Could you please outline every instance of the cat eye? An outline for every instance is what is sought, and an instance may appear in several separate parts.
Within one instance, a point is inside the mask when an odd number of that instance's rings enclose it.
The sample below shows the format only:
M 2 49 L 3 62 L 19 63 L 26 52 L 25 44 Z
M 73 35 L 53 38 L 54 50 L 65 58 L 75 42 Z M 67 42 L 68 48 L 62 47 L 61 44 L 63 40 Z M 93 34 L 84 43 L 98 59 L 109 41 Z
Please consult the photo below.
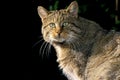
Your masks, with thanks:
M 51 23 L 48 25 L 52 28 L 55 28 L 55 23 Z
M 68 26 L 69 23 L 68 22 L 64 22 L 62 25 L 62 27 L 64 27 Z

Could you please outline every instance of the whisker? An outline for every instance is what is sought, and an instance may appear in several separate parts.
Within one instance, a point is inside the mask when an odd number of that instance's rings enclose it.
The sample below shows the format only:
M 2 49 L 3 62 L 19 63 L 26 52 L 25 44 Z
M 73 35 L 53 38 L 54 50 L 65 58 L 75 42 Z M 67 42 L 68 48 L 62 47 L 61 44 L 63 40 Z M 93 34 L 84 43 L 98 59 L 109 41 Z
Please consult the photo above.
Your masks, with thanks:
M 39 38 L 43 38 L 42 34 L 41 36 L 37 37 Z
M 31 47 L 33 48 L 34 47 L 44 39 L 42 39 L 38 41 Z
M 80 45 L 78 41 L 77 40 L 75 46 L 76 44 L 76 48 L 79 52 L 80 50 Z
M 71 41 L 69 41 L 69 46 L 71 50 L 73 46 L 72 45 Z
M 51 52 L 51 44 L 48 44 L 48 57 Z
M 46 42 L 44 41 L 41 46 L 39 52 L 39 56 L 41 53 L 41 56 L 43 56 L 42 50 L 44 45 L 45 45 Z M 42 57 L 42 58 L 43 58 L 44 57 Z
M 46 53 L 47 58 L 49 54 L 49 43 L 47 43 L 46 52 Z
M 45 53 L 47 57 L 47 51 L 44 50 L 47 48 L 48 44 L 46 41 L 45 46 L 42 52 L 44 55 Z M 44 56 L 43 54 L 42 56 Z
M 75 47 L 72 41 L 69 43 L 71 43 L 70 46 L 71 44 L 71 49 L 73 49 L 74 51 Z
M 75 50 L 77 49 L 75 44 L 73 43 L 72 43 Z
M 49 43 L 47 43 L 46 51 L 46 55 L 48 58 L 49 50 L 48 52 L 49 47 Z
M 75 50 L 80 51 L 82 49 L 80 48 L 81 46 L 80 42 L 79 44 L 80 40 L 80 39 L 74 36 L 70 36 L 73 38 L 70 38 L 75 40 L 73 41 L 72 39 L 70 42 L 71 48 Z

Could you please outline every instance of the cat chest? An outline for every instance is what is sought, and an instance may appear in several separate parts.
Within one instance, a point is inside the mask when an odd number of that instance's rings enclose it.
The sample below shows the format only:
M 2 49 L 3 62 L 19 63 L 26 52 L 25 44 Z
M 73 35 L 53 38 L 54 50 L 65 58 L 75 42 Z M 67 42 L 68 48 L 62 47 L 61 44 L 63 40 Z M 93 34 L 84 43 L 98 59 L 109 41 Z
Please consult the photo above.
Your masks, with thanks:
M 71 66 L 67 66 L 63 68 L 63 72 L 69 80 L 82 80 L 79 76 L 78 78 L 77 71 L 76 73 L 75 68 L 72 68 Z

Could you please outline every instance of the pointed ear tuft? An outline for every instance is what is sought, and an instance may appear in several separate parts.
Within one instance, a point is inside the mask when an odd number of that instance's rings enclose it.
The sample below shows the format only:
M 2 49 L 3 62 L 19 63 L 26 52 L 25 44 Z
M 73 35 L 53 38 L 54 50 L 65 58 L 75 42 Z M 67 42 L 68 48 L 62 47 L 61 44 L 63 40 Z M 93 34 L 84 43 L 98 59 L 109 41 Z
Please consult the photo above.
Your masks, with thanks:
M 68 6 L 67 10 L 72 16 L 77 18 L 78 16 L 78 3 L 75 1 L 71 2 L 72 3 Z
M 38 6 L 37 10 L 38 12 L 39 17 L 40 16 L 42 20 L 46 17 L 47 17 L 48 13 L 48 12 L 44 7 L 40 6 Z

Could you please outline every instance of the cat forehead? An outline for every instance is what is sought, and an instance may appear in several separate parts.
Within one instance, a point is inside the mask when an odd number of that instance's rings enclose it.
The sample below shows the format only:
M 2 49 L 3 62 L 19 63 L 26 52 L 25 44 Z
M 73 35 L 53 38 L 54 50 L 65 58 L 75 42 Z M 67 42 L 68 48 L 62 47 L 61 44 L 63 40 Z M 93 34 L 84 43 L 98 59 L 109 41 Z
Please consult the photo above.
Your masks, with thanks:
M 60 10 L 48 11 L 52 14 L 67 14 L 67 13 L 66 9 L 62 9 Z
M 50 12 L 47 18 L 56 18 L 67 17 L 68 14 L 66 10 L 57 10 L 53 11 L 50 11 Z
M 60 22 L 66 19 L 67 18 L 69 18 L 69 15 L 66 10 L 57 10 L 53 11 L 49 11 L 49 15 L 42 21 L 46 23 L 44 24 L 47 24 L 47 22 Z

